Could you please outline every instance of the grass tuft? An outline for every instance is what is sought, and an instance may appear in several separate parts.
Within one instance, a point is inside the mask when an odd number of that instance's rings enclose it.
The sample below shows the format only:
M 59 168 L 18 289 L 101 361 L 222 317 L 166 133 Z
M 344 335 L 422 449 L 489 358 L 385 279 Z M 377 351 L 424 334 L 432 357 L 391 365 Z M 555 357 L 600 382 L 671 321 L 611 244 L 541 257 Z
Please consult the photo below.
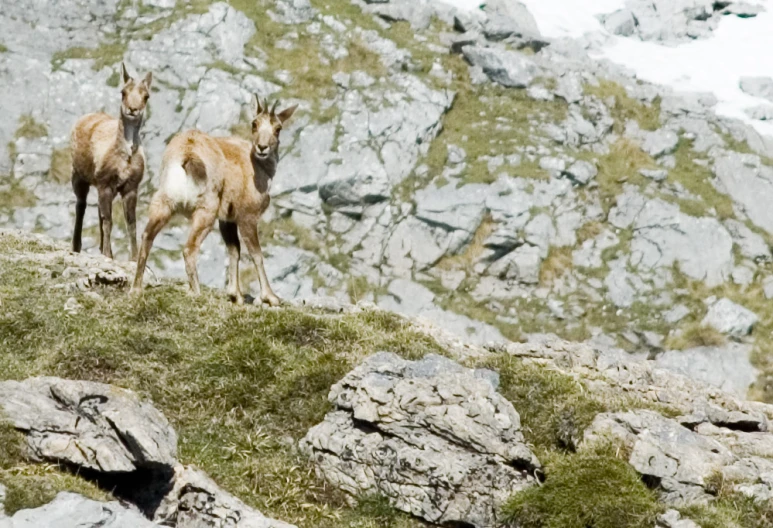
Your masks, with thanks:
M 630 97 L 624 87 L 618 83 L 608 80 L 601 80 L 598 86 L 585 85 L 585 94 L 594 95 L 604 100 L 613 97 L 612 115 L 615 120 L 615 132 L 619 134 L 623 132 L 626 124 L 630 119 L 637 122 L 641 129 L 652 131 L 659 129 L 661 124 L 660 117 L 660 97 L 656 98 L 651 105 L 647 105 Z
M 674 350 L 682 350 L 697 347 L 723 346 L 726 342 L 725 336 L 711 326 L 707 326 L 697 323 L 691 323 L 677 336 L 671 336 L 667 339 L 666 344 L 667 348 Z
M 30 115 L 25 115 L 20 117 L 18 127 L 15 133 L 15 138 L 26 138 L 31 139 L 44 137 L 48 135 L 47 127 L 44 124 L 37 121 Z
M 52 57 L 52 67 L 55 71 L 59 69 L 66 60 L 73 59 L 94 59 L 92 70 L 98 71 L 105 67 L 115 64 L 121 61 L 126 51 L 127 45 L 125 42 L 112 42 L 108 43 L 103 43 L 95 48 L 79 47 L 75 47 L 62 51 L 55 52 Z
M 503 511 L 507 526 L 522 528 L 636 528 L 655 525 L 657 516 L 662 510 L 653 491 L 646 487 L 635 470 L 626 462 L 617 458 L 612 447 L 607 447 L 573 454 L 554 454 L 544 459 L 546 480 L 541 486 L 534 486 L 513 496 Z

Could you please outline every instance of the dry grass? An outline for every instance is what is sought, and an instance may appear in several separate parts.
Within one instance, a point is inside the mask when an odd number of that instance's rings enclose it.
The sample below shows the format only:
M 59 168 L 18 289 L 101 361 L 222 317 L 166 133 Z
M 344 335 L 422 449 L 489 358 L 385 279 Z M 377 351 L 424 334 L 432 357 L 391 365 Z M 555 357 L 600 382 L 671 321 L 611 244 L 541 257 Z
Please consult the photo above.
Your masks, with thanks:
M 601 80 L 598 86 L 586 85 L 585 92 L 590 95 L 594 95 L 604 100 L 614 96 L 615 103 L 611 110 L 615 121 L 615 131 L 620 134 L 624 129 L 626 122 L 630 120 L 636 121 L 643 130 L 653 131 L 660 128 L 660 97 L 656 98 L 652 105 L 647 105 L 630 97 L 623 86 L 615 82 L 607 80 Z
M 639 170 L 656 168 L 655 161 L 634 142 L 623 137 L 612 145 L 609 153 L 601 158 L 598 165 L 599 173 L 596 180 L 599 186 L 599 191 L 602 201 L 602 205 L 607 209 L 614 205 L 616 198 L 622 191 L 623 185 L 627 183 L 641 186 L 647 183 L 647 179 L 639 174 Z
M 696 347 L 721 346 L 725 344 L 726 340 L 725 336 L 712 327 L 703 325 L 696 323 L 692 323 L 683 329 L 682 333 L 677 336 L 672 336 L 667 339 L 666 344 L 667 348 L 674 350 L 683 350 Z
M 550 248 L 549 254 L 540 267 L 540 285 L 545 286 L 549 285 L 572 269 L 572 248 L 568 247 L 554 247 Z
M 47 127 L 44 124 L 37 121 L 30 115 L 25 115 L 20 117 L 18 127 L 15 133 L 15 138 L 26 138 L 31 139 L 44 137 L 48 135 Z
M 69 183 L 71 179 L 72 161 L 71 151 L 69 147 L 68 148 L 56 149 L 52 152 L 49 176 L 54 181 L 61 184 Z

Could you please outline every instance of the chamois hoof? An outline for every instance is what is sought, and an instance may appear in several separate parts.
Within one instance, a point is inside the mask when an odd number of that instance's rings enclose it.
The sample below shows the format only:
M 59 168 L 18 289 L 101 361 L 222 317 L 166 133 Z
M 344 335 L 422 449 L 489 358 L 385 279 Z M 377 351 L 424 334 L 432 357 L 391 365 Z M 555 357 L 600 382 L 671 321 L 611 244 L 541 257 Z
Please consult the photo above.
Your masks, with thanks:
M 268 304 L 269 306 L 274 307 L 280 306 L 281 302 L 281 300 L 275 295 L 270 295 L 268 296 L 262 297 L 261 299 L 264 304 Z

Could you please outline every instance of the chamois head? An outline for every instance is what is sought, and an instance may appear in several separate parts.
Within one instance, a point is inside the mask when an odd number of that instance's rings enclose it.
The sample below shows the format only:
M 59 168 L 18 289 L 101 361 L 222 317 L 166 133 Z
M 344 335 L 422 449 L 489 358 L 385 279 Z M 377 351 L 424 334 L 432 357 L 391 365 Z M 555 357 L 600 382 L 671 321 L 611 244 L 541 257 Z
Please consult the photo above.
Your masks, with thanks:
M 296 109 L 297 105 L 288 108 L 278 113 L 276 111 L 278 101 L 274 102 L 273 106 L 269 109 L 267 99 L 262 104 L 256 93 L 252 101 L 252 109 L 254 116 L 252 123 L 252 131 L 253 155 L 258 159 L 266 159 L 277 151 L 279 143 L 279 137 L 283 124 L 292 116 Z
M 138 82 L 135 78 L 131 77 L 128 73 L 124 63 L 121 63 L 121 70 L 123 85 L 121 92 L 122 96 L 121 113 L 122 117 L 131 121 L 141 120 L 144 114 L 150 92 L 150 88 L 152 80 L 152 73 L 148 72 L 142 80 Z

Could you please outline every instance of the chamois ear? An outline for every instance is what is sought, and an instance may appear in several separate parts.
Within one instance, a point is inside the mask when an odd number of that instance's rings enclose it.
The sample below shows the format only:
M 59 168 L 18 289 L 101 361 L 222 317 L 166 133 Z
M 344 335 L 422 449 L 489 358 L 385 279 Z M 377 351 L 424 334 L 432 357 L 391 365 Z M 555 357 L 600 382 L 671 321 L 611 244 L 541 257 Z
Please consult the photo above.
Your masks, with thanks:
M 251 110 L 252 114 L 256 116 L 262 113 L 262 110 L 260 100 L 257 94 L 253 94 L 253 96 L 251 99 Z
M 145 85 L 146 89 L 150 90 L 151 85 L 152 81 L 152 72 L 147 72 L 142 82 Z
M 131 77 L 128 73 L 128 72 L 124 63 L 122 61 L 121 66 L 121 73 L 123 81 L 124 84 L 128 83 L 131 79 Z
M 290 119 L 296 110 L 299 105 L 296 104 L 282 111 L 276 116 L 282 124 L 283 123 Z

